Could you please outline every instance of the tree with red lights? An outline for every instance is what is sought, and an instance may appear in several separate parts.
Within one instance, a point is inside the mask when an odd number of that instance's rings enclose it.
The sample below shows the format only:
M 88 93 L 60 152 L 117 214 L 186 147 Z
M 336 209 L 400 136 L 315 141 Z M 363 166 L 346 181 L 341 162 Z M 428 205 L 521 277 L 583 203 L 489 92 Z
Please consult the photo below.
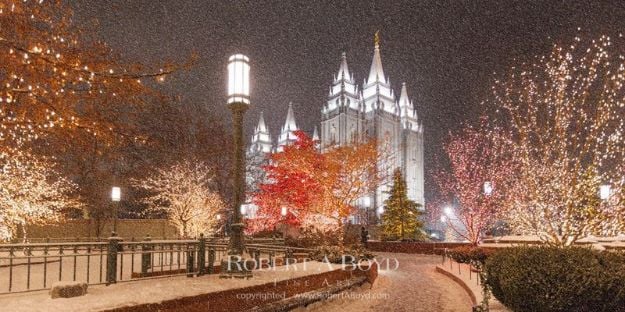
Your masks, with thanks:
M 246 232 L 251 233 L 273 229 L 278 223 L 285 223 L 295 225 L 301 225 L 311 212 L 314 204 L 319 201 L 322 191 L 321 181 L 319 179 L 319 173 L 326 171 L 324 157 L 315 147 L 315 142 L 302 131 L 295 131 L 297 139 L 293 144 L 285 146 L 283 151 L 271 155 L 269 164 L 264 167 L 267 182 L 258 186 L 259 191 L 253 195 L 255 204 L 259 207 L 256 218 L 248 219 L 247 223 Z M 287 211 L 287 216 L 282 216 L 283 206 Z
M 515 167 L 504 149 L 499 145 L 495 143 L 502 134 L 493 132 L 487 133 L 484 128 L 486 123 L 482 122 L 479 128 L 466 127 L 458 134 L 449 135 L 449 140 L 445 145 L 444 149 L 449 159 L 449 168 L 440 170 L 434 177 L 442 196 L 448 204 L 442 211 L 443 215 L 439 216 L 439 220 L 445 223 L 460 237 L 467 240 L 473 244 L 477 244 L 483 236 L 485 231 L 489 229 L 501 215 L 503 202 L 506 198 L 508 187 L 514 178 Z
M 316 143 L 302 131 L 296 131 L 297 140 L 292 144 L 284 147 L 283 152 L 273 154 L 269 165 L 265 167 L 268 182 L 260 185 L 260 191 L 254 195 L 254 201 L 259 208 L 256 218 L 248 220 L 247 233 L 257 232 L 263 229 L 270 229 L 280 222 L 306 227 L 312 226 L 323 231 L 336 230 L 340 244 L 342 245 L 346 220 L 354 211 L 357 200 L 372 192 L 374 186 L 379 184 L 381 180 L 377 166 L 380 156 L 375 142 L 356 143 L 349 146 L 333 147 L 322 153 L 316 147 Z M 287 216 L 282 216 L 283 206 L 287 212 Z

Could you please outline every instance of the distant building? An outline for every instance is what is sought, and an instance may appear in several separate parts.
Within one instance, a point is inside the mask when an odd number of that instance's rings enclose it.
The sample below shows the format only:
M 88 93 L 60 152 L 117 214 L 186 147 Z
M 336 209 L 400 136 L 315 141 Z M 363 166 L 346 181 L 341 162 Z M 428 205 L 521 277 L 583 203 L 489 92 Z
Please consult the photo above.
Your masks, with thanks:
M 322 116 L 320 133 L 315 126 L 312 137 L 319 142 L 319 147 L 322 151 L 330 147 L 347 145 L 370 138 L 377 139 L 382 149 L 390 156 L 386 164 L 379 164 L 380 170 L 387 170 L 389 175 L 397 168 L 401 169 L 407 182 L 409 198 L 425 206 L 424 187 L 423 125 L 408 95 L 405 83 L 402 84 L 399 98 L 397 98 L 388 78 L 384 74 L 381 58 L 379 44 L 376 37 L 372 62 L 368 76 L 364 81 L 360 89 L 348 67 L 346 53 L 342 54 L 339 69 L 329 90 L 327 101 L 321 110 Z M 279 151 L 296 139 L 292 133 L 298 129 L 292 105 L 290 102 L 286 120 L 274 145 L 261 113 L 259 123 L 255 130 L 248 153 L 248 159 L 265 159 L 266 154 Z M 390 189 L 390 184 L 378 186 L 374 194 L 359 200 L 358 206 L 367 211 L 371 221 L 384 212 L 384 200 L 389 196 L 384 192 Z M 351 221 L 358 224 L 363 221 L 354 216 Z

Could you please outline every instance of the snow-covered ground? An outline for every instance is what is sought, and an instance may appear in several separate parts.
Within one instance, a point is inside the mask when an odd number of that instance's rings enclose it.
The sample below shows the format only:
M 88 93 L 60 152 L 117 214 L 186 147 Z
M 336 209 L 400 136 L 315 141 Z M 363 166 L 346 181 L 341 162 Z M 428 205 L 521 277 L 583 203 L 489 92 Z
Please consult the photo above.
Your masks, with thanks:
M 119 307 L 147 303 L 156 303 L 166 300 L 197 295 L 205 293 L 250 286 L 290 279 L 312 274 L 316 274 L 340 268 L 340 265 L 334 265 L 317 262 L 308 262 L 287 266 L 278 266 L 273 270 L 255 271 L 253 278 L 247 280 L 239 279 L 220 279 L 218 275 L 212 275 L 193 278 L 182 277 L 157 278 L 153 279 L 129 282 L 106 286 L 102 285 L 90 286 L 86 296 L 66 299 L 62 298 L 51 300 L 47 292 L 36 292 L 4 295 L 0 295 L 0 311 L 20 312 L 24 311 L 33 312 L 44 311 L 49 312 L 97 311 Z
M 372 311 L 422 311 L 441 312 L 448 311 L 452 312 L 471 311 L 471 299 L 464 289 L 440 273 L 435 272 L 435 266 L 441 263 L 441 257 L 439 256 L 392 253 L 378 253 L 378 259 L 397 259 L 399 266 L 396 270 L 384 270 L 384 264 L 379 272 L 379 277 L 373 285 L 368 284 L 355 290 L 336 295 L 333 299 L 311 305 L 307 308 L 301 308 L 297 311 L 333 312 L 357 311 L 361 312 Z M 392 260 L 390 269 L 395 268 Z

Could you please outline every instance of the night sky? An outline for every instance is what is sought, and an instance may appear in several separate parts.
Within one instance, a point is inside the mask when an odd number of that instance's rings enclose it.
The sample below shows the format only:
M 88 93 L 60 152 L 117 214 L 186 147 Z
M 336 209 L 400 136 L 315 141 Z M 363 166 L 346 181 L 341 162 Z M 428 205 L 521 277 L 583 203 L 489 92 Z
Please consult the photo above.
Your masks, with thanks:
M 548 53 L 553 42 L 570 41 L 577 34 L 590 34 L 597 37 L 601 34 L 624 31 L 625 25 L 625 1 L 304 1 L 159 1 L 155 0 L 131 1 L 72 0 L 77 24 L 98 25 L 101 38 L 128 60 L 149 63 L 165 60 L 184 61 L 194 52 L 199 56 L 194 68 L 168 77 L 162 88 L 182 96 L 182 103 L 203 102 L 229 123 L 230 117 L 226 105 L 226 58 L 233 53 L 243 53 L 251 57 L 252 75 L 252 106 L 246 117 L 246 129 L 249 134 L 257 122 L 259 112 L 263 110 L 274 139 L 284 121 L 289 100 L 293 102 L 298 125 L 309 133 L 320 120 L 320 110 L 325 101 L 333 76 L 338 70 L 341 52 L 346 51 L 350 68 L 360 85 L 368 73 L 373 51 L 373 33 L 380 29 L 382 59 L 385 72 L 398 95 L 402 82 L 407 82 L 408 92 L 425 124 L 426 171 L 441 154 L 441 142 L 449 131 L 457 129 L 462 122 L 474 120 L 480 112 L 479 104 L 488 94 L 495 72 L 500 73 L 521 60 L 529 60 L 531 56 Z

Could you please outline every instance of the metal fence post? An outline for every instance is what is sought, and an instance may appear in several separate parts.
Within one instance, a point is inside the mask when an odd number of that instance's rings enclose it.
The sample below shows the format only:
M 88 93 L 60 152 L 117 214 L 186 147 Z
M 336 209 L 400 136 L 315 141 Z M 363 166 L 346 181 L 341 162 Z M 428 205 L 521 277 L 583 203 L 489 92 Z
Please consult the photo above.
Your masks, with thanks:
M 153 247 L 150 242 L 151 238 L 149 234 L 145 237 L 144 241 L 147 243 L 142 244 L 141 265 L 141 276 L 143 277 L 147 276 L 149 270 L 152 264 L 151 263 L 151 252 L 153 248 Z
M 200 237 L 198 243 L 198 276 L 204 275 L 206 271 L 206 239 L 203 234 L 200 234 Z
M 196 244 L 188 243 L 186 245 L 187 249 L 186 274 L 187 277 L 193 277 L 194 265 L 194 252 L 195 254 L 194 245 Z
M 258 269 L 260 264 L 260 251 L 257 249 L 252 249 L 251 253 L 252 253 L 255 263 L 255 269 Z
M 216 256 L 216 252 L 215 247 L 209 247 L 208 256 L 208 264 L 207 273 L 210 274 L 214 273 L 214 264 Z
M 108 285 L 116 283 L 117 269 L 117 256 L 119 249 L 119 243 L 121 240 L 114 231 L 111 236 L 108 240 L 109 241 L 107 253 L 107 268 L 106 281 L 106 285 Z

